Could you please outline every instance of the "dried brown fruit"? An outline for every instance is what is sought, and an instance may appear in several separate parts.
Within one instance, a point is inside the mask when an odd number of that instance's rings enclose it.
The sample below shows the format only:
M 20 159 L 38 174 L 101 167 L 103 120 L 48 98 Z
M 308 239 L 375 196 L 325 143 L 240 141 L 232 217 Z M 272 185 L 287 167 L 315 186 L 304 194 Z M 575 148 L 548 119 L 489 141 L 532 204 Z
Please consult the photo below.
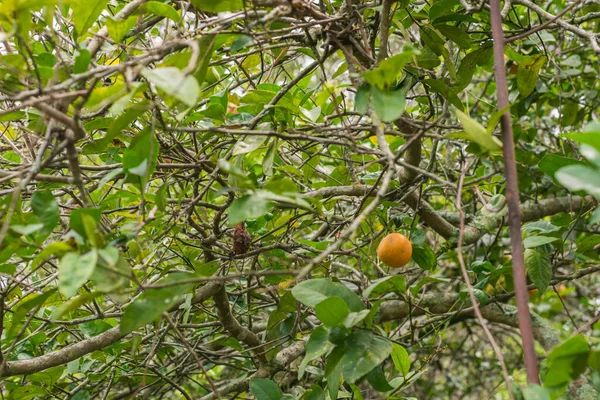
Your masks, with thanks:
M 251 236 L 247 231 L 243 222 L 240 222 L 235 228 L 233 234 L 233 251 L 234 255 L 245 254 L 248 250 L 250 246 L 251 242 Z

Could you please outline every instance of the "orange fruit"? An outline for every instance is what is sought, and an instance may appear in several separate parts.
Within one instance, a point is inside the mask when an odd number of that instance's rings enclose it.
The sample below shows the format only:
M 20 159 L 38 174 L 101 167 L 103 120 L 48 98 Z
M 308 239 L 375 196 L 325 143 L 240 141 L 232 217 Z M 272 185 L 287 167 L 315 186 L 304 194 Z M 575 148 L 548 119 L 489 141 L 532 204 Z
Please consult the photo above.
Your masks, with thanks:
M 406 265 L 410 261 L 412 254 L 412 246 L 410 240 L 402 234 L 396 233 L 392 233 L 383 238 L 378 247 L 377 253 L 380 260 L 387 265 L 393 268 L 400 268 Z

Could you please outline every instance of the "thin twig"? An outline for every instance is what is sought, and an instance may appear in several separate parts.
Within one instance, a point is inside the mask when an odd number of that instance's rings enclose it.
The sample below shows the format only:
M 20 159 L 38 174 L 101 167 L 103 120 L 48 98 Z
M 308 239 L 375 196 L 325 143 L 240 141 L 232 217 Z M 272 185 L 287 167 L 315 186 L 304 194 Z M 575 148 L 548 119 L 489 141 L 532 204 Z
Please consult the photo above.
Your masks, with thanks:
M 479 307 L 479 303 L 475 295 L 466 266 L 463 255 L 463 240 L 465 228 L 465 219 L 462 204 L 462 191 L 464 179 L 468 168 L 468 161 L 463 166 L 461 173 L 459 177 L 458 190 L 456 198 L 456 207 L 459 213 L 460 219 L 459 233 L 457 250 L 457 254 L 463 277 L 467 287 L 473 310 L 476 317 L 491 345 L 502 370 L 503 375 L 509 394 L 512 399 L 511 378 L 509 374 L 500 348 L 494 338 L 487 324 L 482 315 Z

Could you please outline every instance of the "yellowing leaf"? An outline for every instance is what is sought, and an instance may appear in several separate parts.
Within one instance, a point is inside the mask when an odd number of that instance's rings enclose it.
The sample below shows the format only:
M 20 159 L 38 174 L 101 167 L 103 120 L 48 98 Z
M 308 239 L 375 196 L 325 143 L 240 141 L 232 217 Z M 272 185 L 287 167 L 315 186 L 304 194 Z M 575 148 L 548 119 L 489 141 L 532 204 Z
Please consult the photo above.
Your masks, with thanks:
M 532 93 L 538 80 L 539 73 L 546 60 L 546 57 L 542 55 L 528 57 L 523 63 L 519 64 L 517 72 L 517 87 L 521 96 L 525 97 Z

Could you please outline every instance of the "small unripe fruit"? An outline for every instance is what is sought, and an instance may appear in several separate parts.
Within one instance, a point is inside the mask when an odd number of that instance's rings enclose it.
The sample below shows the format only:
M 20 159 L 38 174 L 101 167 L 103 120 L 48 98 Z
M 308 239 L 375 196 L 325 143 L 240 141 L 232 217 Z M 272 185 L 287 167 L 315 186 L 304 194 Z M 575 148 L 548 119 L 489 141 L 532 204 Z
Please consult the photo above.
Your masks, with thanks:
M 410 261 L 412 254 L 412 246 L 410 240 L 402 234 L 396 233 L 392 233 L 383 238 L 383 239 L 379 245 L 377 251 L 378 256 L 381 261 L 392 268 L 400 268 L 406 265 Z

